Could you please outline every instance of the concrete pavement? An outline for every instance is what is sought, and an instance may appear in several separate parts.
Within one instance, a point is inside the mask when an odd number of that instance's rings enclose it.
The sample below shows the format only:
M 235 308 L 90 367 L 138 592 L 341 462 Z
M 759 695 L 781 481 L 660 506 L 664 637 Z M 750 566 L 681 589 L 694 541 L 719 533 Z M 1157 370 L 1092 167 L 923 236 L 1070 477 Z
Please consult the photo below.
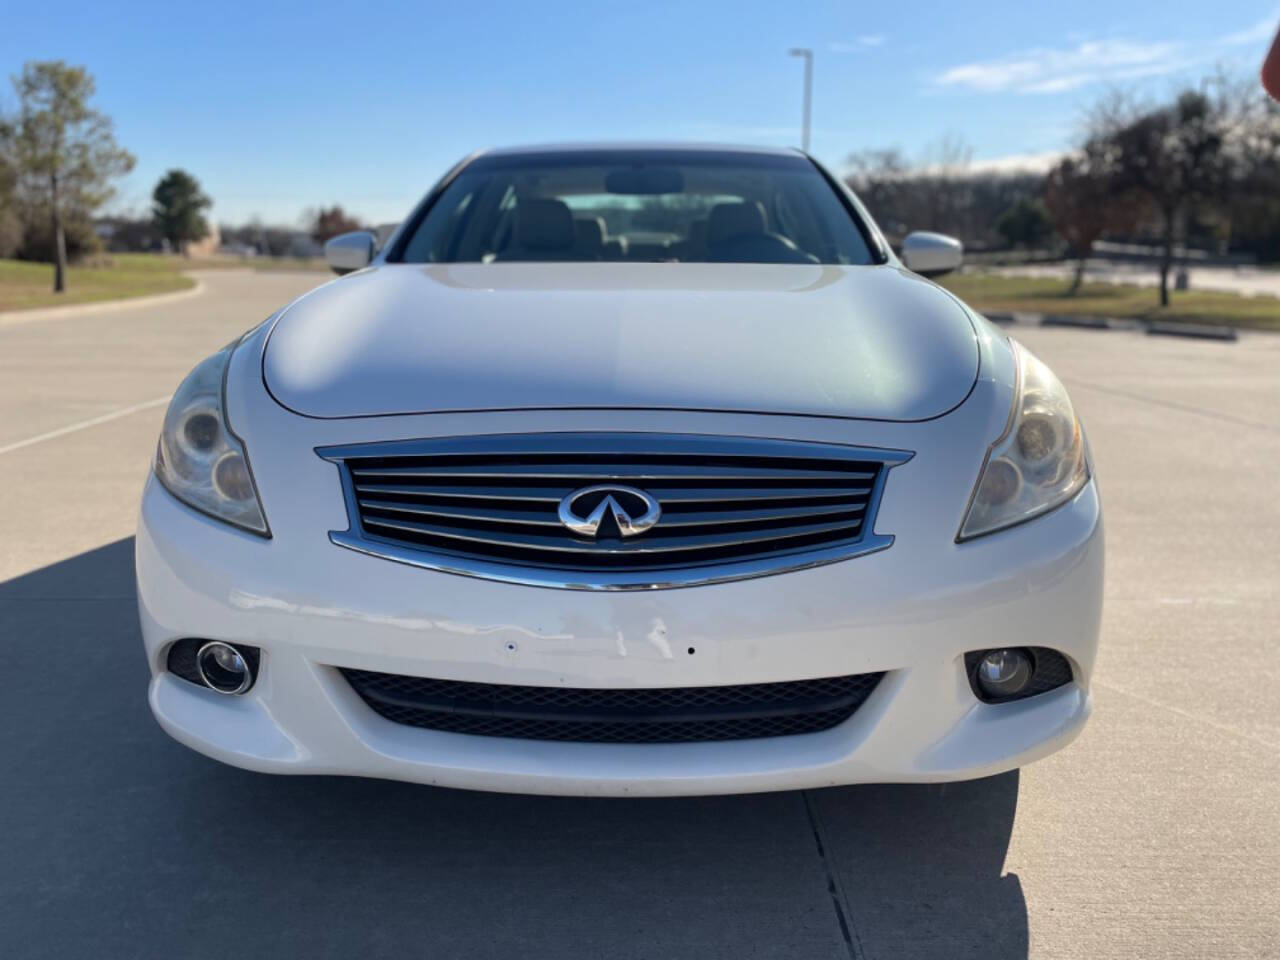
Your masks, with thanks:
M 1245 335 L 1238 344 L 1156 339 L 1131 333 L 1019 328 L 1013 331 L 1063 376 L 1086 422 L 1101 478 L 1108 523 L 1108 595 L 1093 721 L 1078 742 L 1053 758 L 993 780 L 934 787 L 879 786 L 757 796 L 646 801 L 537 798 L 476 794 L 362 780 L 269 777 L 223 767 L 172 743 L 149 718 L 133 597 L 131 539 L 136 503 L 168 394 L 195 362 L 319 279 L 315 275 L 225 274 L 206 276 L 207 295 L 177 304 L 0 328 L 0 450 L 0 559 L 0 642 L 10 683 L 0 700 L 0 957 L 512 957 L 1280 957 L 1280 501 L 1274 493 L 1280 462 L 1280 337 Z

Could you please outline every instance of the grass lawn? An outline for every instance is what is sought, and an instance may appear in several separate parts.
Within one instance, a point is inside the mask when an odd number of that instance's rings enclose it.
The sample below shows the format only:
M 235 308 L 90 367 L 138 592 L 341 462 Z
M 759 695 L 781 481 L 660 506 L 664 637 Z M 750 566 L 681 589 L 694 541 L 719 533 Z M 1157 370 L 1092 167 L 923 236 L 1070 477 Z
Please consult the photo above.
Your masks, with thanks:
M 0 312 L 14 310 L 96 302 L 178 291 L 191 288 L 195 282 L 182 272 L 197 269 L 231 269 L 323 271 L 329 268 L 320 258 L 186 258 L 156 254 L 111 254 L 94 256 L 86 265 L 73 265 L 68 268 L 66 292 L 57 296 L 52 293 L 53 267 L 49 264 L 0 259 Z
M 1053 278 L 1011 277 L 982 273 L 959 273 L 941 277 L 939 283 L 981 312 L 1017 312 L 1099 316 L 1148 320 L 1188 321 L 1264 329 L 1280 330 L 1280 299 L 1265 297 L 1245 297 L 1228 293 L 1201 291 L 1171 291 L 1171 304 L 1166 308 L 1159 307 L 1159 289 L 1098 283 L 1086 283 L 1075 296 L 1068 296 L 1069 282 Z
M 48 264 L 0 259 L 0 311 L 103 301 L 183 290 L 192 287 L 194 282 L 180 273 L 181 265 L 176 259 L 147 254 L 116 254 L 109 257 L 96 257 L 92 265 L 70 266 L 67 273 L 67 291 L 59 295 L 52 294 L 53 266 Z
M 297 257 L 261 257 L 210 256 L 201 258 L 190 258 L 182 263 L 182 269 L 251 269 L 259 271 L 304 271 L 327 272 L 331 269 L 322 257 L 307 258 Z

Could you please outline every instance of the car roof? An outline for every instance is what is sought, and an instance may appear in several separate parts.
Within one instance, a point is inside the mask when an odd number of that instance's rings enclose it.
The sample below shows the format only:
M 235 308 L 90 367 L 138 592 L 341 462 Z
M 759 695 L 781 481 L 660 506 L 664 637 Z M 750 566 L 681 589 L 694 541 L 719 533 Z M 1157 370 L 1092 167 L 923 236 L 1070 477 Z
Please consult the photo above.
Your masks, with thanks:
M 804 156 L 798 148 L 703 142 L 659 141 L 602 141 L 598 142 L 579 142 L 518 145 L 482 149 L 472 156 L 505 157 L 540 157 L 581 154 L 648 152 L 706 154 L 737 154 L 793 157 Z

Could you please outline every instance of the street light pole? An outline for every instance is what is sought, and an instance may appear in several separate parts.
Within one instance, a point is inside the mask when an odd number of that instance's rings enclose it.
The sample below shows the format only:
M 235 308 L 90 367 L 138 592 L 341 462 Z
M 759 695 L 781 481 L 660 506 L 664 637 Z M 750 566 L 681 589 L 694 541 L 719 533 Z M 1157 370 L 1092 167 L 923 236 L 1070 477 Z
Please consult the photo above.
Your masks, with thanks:
M 792 48 L 789 52 L 790 56 L 804 58 L 804 71 L 803 116 L 802 129 L 802 149 L 808 153 L 810 142 L 810 127 L 812 84 L 813 50 L 808 48 Z

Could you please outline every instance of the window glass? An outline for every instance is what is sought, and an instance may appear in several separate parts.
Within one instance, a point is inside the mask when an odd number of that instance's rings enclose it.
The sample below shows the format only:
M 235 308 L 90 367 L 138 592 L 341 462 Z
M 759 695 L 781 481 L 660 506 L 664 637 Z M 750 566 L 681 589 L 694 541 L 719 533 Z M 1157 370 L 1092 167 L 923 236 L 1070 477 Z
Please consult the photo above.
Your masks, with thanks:
M 408 262 L 579 261 L 649 261 L 866 264 L 876 261 L 852 212 L 813 164 L 802 156 L 680 151 L 614 151 L 595 153 L 517 154 L 482 157 L 468 165 L 445 189 L 401 246 L 397 259 Z

